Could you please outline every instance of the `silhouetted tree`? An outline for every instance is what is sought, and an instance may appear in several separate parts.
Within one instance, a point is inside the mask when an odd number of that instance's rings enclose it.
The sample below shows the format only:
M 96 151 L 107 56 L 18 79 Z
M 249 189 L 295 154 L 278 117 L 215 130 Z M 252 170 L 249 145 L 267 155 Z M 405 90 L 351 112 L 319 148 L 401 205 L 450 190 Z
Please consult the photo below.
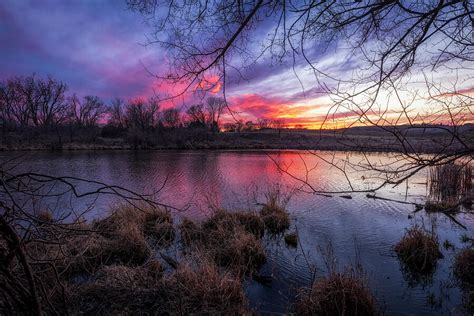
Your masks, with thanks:
M 85 96 L 81 102 L 75 94 L 70 99 L 70 114 L 73 124 L 80 127 L 96 127 L 99 120 L 105 112 L 106 109 L 103 101 L 99 97 L 95 96 Z
M 51 127 L 60 124 L 67 116 L 67 105 L 65 93 L 67 89 L 66 84 L 62 82 L 49 77 L 45 79 L 38 78 L 33 75 L 32 76 L 11 78 L 0 83 L 0 97 L 2 121 L 17 125 L 23 127 L 29 126 L 42 127 Z
M 146 101 L 143 99 L 139 98 L 128 102 L 126 106 L 126 115 L 125 120 L 128 128 L 144 131 L 150 130 L 154 128 L 158 122 L 159 106 L 158 100 L 155 98 L 151 98 Z
M 224 99 L 223 98 L 215 97 L 211 97 L 207 98 L 207 104 L 206 108 L 208 113 L 207 115 L 209 127 L 210 129 L 213 133 L 218 132 L 219 132 L 220 128 L 219 124 L 220 118 L 224 111 L 226 107 L 226 103 Z
M 248 131 L 253 131 L 255 129 L 255 125 L 254 125 L 253 121 L 247 121 L 245 124 L 245 130 Z
M 112 100 L 108 109 L 109 116 L 108 120 L 108 124 L 116 128 L 121 129 L 125 128 L 126 124 L 125 102 L 124 100 L 119 98 L 116 98 Z
M 167 128 L 176 128 L 180 126 L 181 122 L 181 115 L 179 110 L 175 108 L 171 108 L 164 111 L 163 114 L 162 121 L 163 119 L 163 125 Z
M 472 1 L 461 0 L 441 1 L 300 1 L 262 0 L 234 1 L 226 0 L 181 2 L 158 0 L 127 0 L 128 6 L 154 20 L 155 29 L 149 43 L 161 44 L 172 63 L 163 73 L 157 73 L 156 77 L 169 83 L 180 84 L 185 88 L 175 96 L 210 82 L 209 78 L 217 78 L 212 81 L 225 87 L 231 76 L 233 83 L 243 69 L 248 69 L 260 60 L 290 61 L 295 66 L 308 66 L 315 78 L 314 87 L 331 98 L 331 105 L 320 127 L 326 127 L 328 122 L 350 116 L 345 127 L 350 127 L 356 124 L 376 127 L 379 131 L 395 139 L 402 153 L 394 157 L 402 168 L 376 168 L 373 161 L 366 161 L 366 167 L 381 173 L 387 184 L 398 185 L 417 172 L 429 166 L 449 163 L 459 159 L 468 159 L 474 152 L 473 137 L 459 133 L 457 126 L 472 120 L 474 98 L 468 89 L 458 89 L 457 83 L 473 81 L 474 75 L 465 71 L 473 66 L 473 23 L 474 9 Z M 429 159 L 421 155 L 412 155 L 421 147 L 406 137 L 407 129 L 403 127 L 392 128 L 403 123 L 414 129 L 425 129 L 427 125 L 433 125 L 443 133 L 444 146 Z M 341 62 L 358 63 L 350 76 L 336 67 L 333 73 L 325 62 L 319 63 L 319 58 L 337 46 L 339 52 L 345 52 Z M 448 71 L 462 76 L 447 84 L 439 85 L 425 73 Z M 417 108 L 414 99 L 431 105 L 429 110 Z M 425 76 L 426 89 L 421 90 L 416 75 Z M 267 128 L 266 122 L 259 121 L 259 129 Z M 451 127 L 447 128 L 439 125 L 447 122 Z M 293 68 L 298 76 L 297 67 Z
M 196 127 L 205 128 L 207 123 L 207 116 L 204 109 L 204 105 L 202 104 L 195 104 L 197 105 L 192 105 L 186 112 L 187 115 L 189 120 L 189 126 L 192 127 Z
M 259 118 L 257 121 L 257 126 L 259 130 L 265 129 L 270 127 L 270 120 L 263 118 Z

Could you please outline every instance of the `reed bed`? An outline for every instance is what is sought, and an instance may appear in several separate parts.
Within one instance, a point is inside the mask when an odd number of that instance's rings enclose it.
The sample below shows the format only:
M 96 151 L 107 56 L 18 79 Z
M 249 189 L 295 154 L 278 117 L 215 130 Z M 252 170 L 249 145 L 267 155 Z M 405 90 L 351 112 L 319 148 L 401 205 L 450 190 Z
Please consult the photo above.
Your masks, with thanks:
M 462 202 L 467 202 L 466 196 L 472 191 L 472 177 L 473 169 L 470 164 L 459 164 L 451 163 L 432 167 L 429 171 L 428 183 L 429 185 L 429 193 L 428 200 L 425 206 L 426 211 L 440 211 L 456 207 Z

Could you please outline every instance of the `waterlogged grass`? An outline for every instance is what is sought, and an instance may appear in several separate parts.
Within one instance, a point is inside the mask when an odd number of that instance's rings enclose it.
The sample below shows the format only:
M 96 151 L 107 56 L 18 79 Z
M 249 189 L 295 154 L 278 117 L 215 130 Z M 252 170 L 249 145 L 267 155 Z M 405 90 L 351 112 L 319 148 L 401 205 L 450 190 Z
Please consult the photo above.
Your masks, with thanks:
M 183 221 L 180 227 L 181 233 L 184 243 L 189 248 L 208 254 L 218 265 L 234 269 L 241 273 L 247 274 L 253 272 L 266 262 L 266 256 L 264 248 L 260 239 L 263 226 L 259 217 L 255 214 L 231 213 L 224 210 L 217 210 L 210 218 L 203 223 L 197 224 L 188 220 Z
M 429 190 L 428 200 L 425 205 L 425 209 L 429 212 L 437 212 L 449 210 L 456 210 L 462 204 L 466 205 L 472 203 L 472 199 L 469 195 L 472 188 L 472 178 L 473 170 L 471 164 L 459 164 L 452 163 L 431 167 L 428 178 Z
M 377 302 L 369 287 L 365 278 L 360 276 L 351 269 L 342 272 L 331 272 L 329 276 L 316 281 L 310 288 L 304 289 L 300 295 L 300 299 L 296 302 L 295 307 L 296 315 L 380 315 L 377 305 Z
M 50 223 L 55 222 L 53 215 L 38 214 L 37 231 L 46 239 L 54 237 L 62 241 L 60 245 L 37 243 L 27 245 L 30 255 L 48 264 L 33 265 L 36 275 L 47 287 L 49 300 L 58 312 L 76 314 L 130 315 L 135 314 L 248 314 L 253 312 L 249 307 L 244 288 L 245 282 L 263 280 L 271 285 L 271 276 L 260 275 L 259 270 L 267 260 L 266 243 L 275 241 L 275 237 L 283 239 L 288 246 L 297 247 L 300 241 L 295 231 L 283 234 L 291 225 L 285 202 L 277 193 L 270 193 L 261 209 L 256 211 L 232 211 L 216 208 L 210 217 L 200 223 L 184 218 L 178 224 L 169 212 L 160 208 L 120 206 L 114 208 L 107 217 L 90 223 L 76 223 L 69 226 L 69 233 L 59 236 Z M 326 275 L 318 275 L 318 279 L 308 287 L 296 291 L 296 303 L 287 309 L 299 315 L 378 315 L 380 311 L 379 305 L 368 285 L 367 278 L 350 267 L 341 272 L 331 271 Z M 454 250 L 452 243 L 445 241 L 441 246 L 434 230 L 430 231 L 421 226 L 413 225 L 393 248 L 404 268 L 414 274 L 430 274 L 436 269 L 437 261 L 443 257 L 439 247 Z M 467 247 L 458 253 L 453 264 L 453 273 L 468 290 L 473 288 L 473 264 L 474 252 L 471 247 Z M 172 265 L 167 265 L 162 252 L 171 248 L 175 254 Z M 46 306 L 44 311 L 54 313 L 53 309 Z M 471 243 L 472 238 L 465 236 L 463 240 Z M 56 271 L 50 270 L 50 263 L 54 265 Z M 69 303 L 63 307 L 65 301 Z
M 395 245 L 394 249 L 400 260 L 404 268 L 409 272 L 416 275 L 417 274 L 423 275 L 431 273 L 436 269 L 437 261 L 443 257 L 442 253 L 441 253 L 438 239 L 434 231 L 427 231 L 425 228 L 415 225 L 408 229 L 400 241 Z
M 464 286 L 470 289 L 470 290 L 474 290 L 474 249 L 470 248 L 463 249 L 456 255 L 453 268 L 454 269 L 454 273 L 457 278 L 462 284 Z

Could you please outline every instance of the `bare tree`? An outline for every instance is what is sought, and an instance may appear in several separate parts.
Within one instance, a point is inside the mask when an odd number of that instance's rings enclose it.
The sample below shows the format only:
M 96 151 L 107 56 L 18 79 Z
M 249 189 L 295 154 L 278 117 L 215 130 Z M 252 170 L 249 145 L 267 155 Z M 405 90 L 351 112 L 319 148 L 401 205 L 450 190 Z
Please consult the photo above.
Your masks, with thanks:
M 30 117 L 28 108 L 21 90 L 21 78 L 13 78 L 0 82 L 0 112 L 2 124 L 3 129 L 17 125 L 24 126 L 28 125 L 29 117 Z
M 165 127 L 170 128 L 176 128 L 180 126 L 181 122 L 181 115 L 179 110 L 175 108 L 171 108 L 166 110 L 163 112 L 163 123 Z
M 257 121 L 257 126 L 259 130 L 265 129 L 270 127 L 270 120 L 263 118 L 259 118 Z
M 13 121 L 17 124 L 24 127 L 30 125 L 37 127 L 50 127 L 60 124 L 66 117 L 66 109 L 67 105 L 65 93 L 67 89 L 66 84 L 49 77 L 45 79 L 38 78 L 34 75 L 26 77 L 18 77 L 6 80 L 0 84 L 0 95 L 2 107 L 2 114 L 6 120 Z
M 70 99 L 69 103 L 70 113 L 72 119 L 72 123 L 78 126 L 83 127 L 96 127 L 99 120 L 105 112 L 105 106 L 103 101 L 99 97 L 95 96 L 85 96 L 81 102 L 75 94 Z
M 207 116 L 204 109 L 204 105 L 202 104 L 195 104 L 197 105 L 193 105 L 185 112 L 188 116 L 190 122 L 189 123 L 191 127 L 199 127 L 203 128 L 206 127 L 207 120 Z
M 284 119 L 275 119 L 271 121 L 271 127 L 277 131 L 279 136 L 280 138 L 281 136 L 281 131 L 287 127 L 287 125 Z
M 30 115 L 35 126 L 47 127 L 54 126 L 62 122 L 66 117 L 66 113 L 67 105 L 65 93 L 67 89 L 66 84 L 49 77 L 45 80 L 30 78 L 27 78 L 28 85 L 25 85 L 26 90 L 33 89 L 34 93 L 30 100 L 28 96 L 28 101 L 30 108 Z M 32 84 L 33 88 L 29 88 Z
M 207 98 L 207 106 L 206 106 L 208 113 L 208 123 L 212 132 L 218 132 L 220 128 L 219 124 L 220 122 L 220 118 L 226 108 L 227 104 L 223 98 L 215 97 L 211 97 Z
M 414 1 L 264 1 L 260 0 L 242 1 L 195 1 L 183 3 L 163 1 L 128 0 L 129 7 L 156 20 L 153 37 L 148 44 L 160 44 L 168 53 L 172 62 L 168 70 L 156 74 L 157 78 L 174 83 L 185 83 L 183 93 L 217 76 L 219 80 L 212 81 L 224 85 L 224 96 L 227 83 L 262 59 L 292 63 L 296 76 L 302 67 L 309 67 L 314 76 L 314 87 L 330 97 L 332 103 L 320 128 L 326 127 L 331 120 L 337 122 L 349 114 L 353 118 L 343 121 L 344 127 L 363 125 L 374 128 L 396 141 L 391 147 L 400 153 L 394 158 L 401 167 L 395 168 L 377 166 L 368 157 L 365 166 L 384 175 L 387 184 L 397 185 L 415 173 L 429 166 L 470 157 L 474 151 L 472 139 L 460 132 L 459 126 L 466 122 L 472 122 L 473 101 L 470 89 L 457 89 L 456 84 L 461 82 L 465 85 L 474 78 L 466 69 L 472 69 L 473 55 L 473 23 L 474 9 L 472 3 L 464 0 Z M 358 64 L 350 76 L 343 76 L 318 63 L 319 57 L 338 46 L 343 53 L 341 62 Z M 427 130 L 430 126 L 443 132 L 443 145 L 436 147 L 435 155 L 428 159 L 420 153 L 437 140 L 427 133 L 423 134 L 427 143 L 422 146 L 409 137 L 410 129 Z M 438 83 L 429 75 L 439 71 L 457 72 L 459 77 L 449 86 L 433 89 Z M 419 88 L 416 75 L 425 74 L 426 88 Z M 260 129 L 268 127 L 263 120 L 257 124 Z
M 143 131 L 150 130 L 156 127 L 156 123 L 158 122 L 159 106 L 157 99 L 151 98 L 146 101 L 142 99 L 136 99 L 128 102 L 126 109 L 126 123 L 129 128 L 136 129 Z
M 125 128 L 126 123 L 125 112 L 125 101 L 119 98 L 116 98 L 112 100 L 108 110 L 109 115 L 108 124 L 109 124 L 117 128 L 121 129 Z

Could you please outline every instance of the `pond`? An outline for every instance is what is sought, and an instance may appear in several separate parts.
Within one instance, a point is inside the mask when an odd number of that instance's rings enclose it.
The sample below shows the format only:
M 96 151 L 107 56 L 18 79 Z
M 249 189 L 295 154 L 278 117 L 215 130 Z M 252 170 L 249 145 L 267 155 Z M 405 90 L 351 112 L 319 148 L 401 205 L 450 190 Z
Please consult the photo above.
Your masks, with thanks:
M 209 204 L 218 205 L 232 210 L 258 209 L 269 189 L 277 185 L 291 197 L 287 207 L 292 219 L 291 231 L 298 231 L 300 245 L 296 248 L 288 248 L 282 238 L 265 238 L 268 261 L 261 270 L 262 275 L 272 275 L 273 281 L 270 286 L 247 281 L 246 290 L 251 306 L 262 312 L 287 313 L 299 287 L 311 284 L 312 268 L 316 267 L 316 278 L 323 277 L 327 272 L 325 261 L 328 257 L 327 250 L 331 249 L 340 271 L 349 265 L 361 264 L 380 305 L 387 315 L 424 315 L 459 314 L 462 307 L 462 292 L 452 280 L 452 265 L 454 256 L 464 245 L 459 238 L 463 235 L 473 236 L 474 215 L 462 213 L 456 217 L 467 229 L 461 227 L 443 214 L 427 214 L 424 210 L 414 213 L 414 205 L 366 197 L 367 192 L 337 194 L 321 195 L 303 192 L 309 189 L 292 176 L 303 179 L 316 190 L 333 191 L 349 191 L 348 177 L 354 189 L 365 190 L 377 186 L 380 181 L 375 174 L 347 169 L 346 176 L 338 169 L 325 162 L 334 158 L 343 158 L 356 163 L 365 159 L 360 153 L 324 152 L 313 155 L 303 151 L 252 152 L 248 151 L 117 151 L 98 152 L 32 153 L 0 153 L 0 162 L 20 155 L 18 169 L 60 176 L 74 176 L 122 186 L 138 192 L 151 193 L 161 188 L 158 197 L 160 202 L 171 205 L 181 210 L 175 212 L 178 218 L 185 216 L 200 220 L 209 215 Z M 420 281 L 411 279 L 404 273 L 392 248 L 413 223 L 435 228 L 441 244 L 448 240 L 455 248 L 442 249 L 443 256 L 431 278 Z M 387 186 L 377 192 L 377 196 L 405 202 L 425 202 L 427 174 L 422 172 L 396 187 Z M 85 216 L 89 219 L 106 215 L 112 204 L 120 202 L 106 196 L 97 198 L 64 199 L 51 206 L 57 212 L 73 209 L 77 212 L 92 208 Z M 386 154 L 372 153 L 368 158 L 384 166 L 394 161 Z M 280 170 L 288 168 L 291 176 Z

